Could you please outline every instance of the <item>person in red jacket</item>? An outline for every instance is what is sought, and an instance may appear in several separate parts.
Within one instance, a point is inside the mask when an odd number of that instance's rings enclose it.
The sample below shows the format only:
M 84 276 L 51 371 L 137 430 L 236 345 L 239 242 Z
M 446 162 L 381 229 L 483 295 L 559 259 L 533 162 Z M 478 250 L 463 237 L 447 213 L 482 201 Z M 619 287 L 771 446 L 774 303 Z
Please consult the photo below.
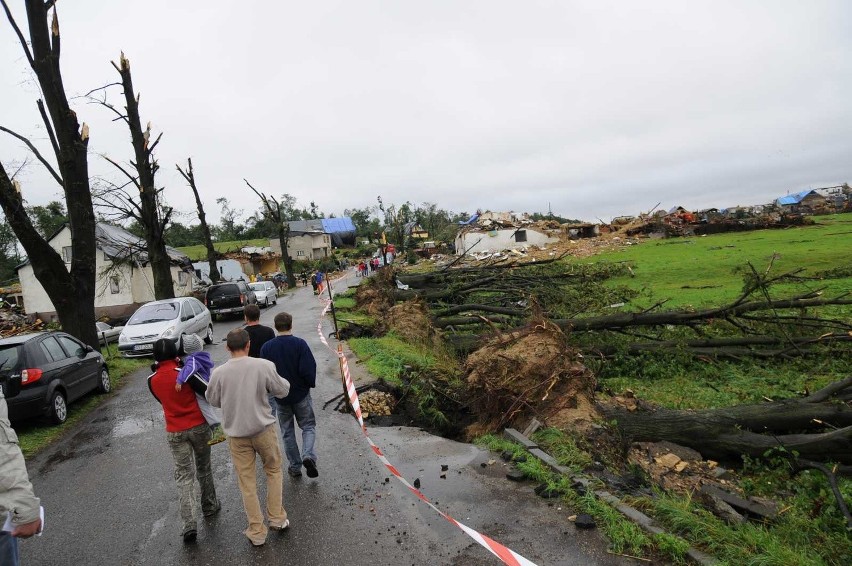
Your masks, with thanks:
M 208 442 L 213 434 L 199 407 L 193 390 L 189 387 L 176 390 L 175 381 L 179 370 L 177 346 L 172 340 L 160 339 L 154 343 L 155 372 L 148 378 L 148 385 L 152 394 L 161 405 L 164 415 L 167 440 L 175 461 L 175 478 L 178 488 L 183 541 L 187 543 L 195 541 L 197 537 L 197 521 L 194 509 L 196 476 L 200 486 L 202 511 L 205 517 L 215 515 L 221 507 L 216 494 L 211 467 L 211 448 Z

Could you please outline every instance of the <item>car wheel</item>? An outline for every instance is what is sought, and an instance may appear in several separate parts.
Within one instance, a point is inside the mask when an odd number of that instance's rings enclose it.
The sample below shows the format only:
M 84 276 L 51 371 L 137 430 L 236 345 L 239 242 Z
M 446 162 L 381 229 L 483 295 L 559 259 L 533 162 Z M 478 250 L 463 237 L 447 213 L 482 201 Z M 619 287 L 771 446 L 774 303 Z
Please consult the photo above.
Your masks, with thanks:
M 208 325 L 208 327 L 206 335 L 204 338 L 204 342 L 209 345 L 213 343 L 213 329 L 212 325 Z
M 273 301 L 273 305 L 277 305 L 277 299 L 274 299 Z
M 67 420 L 67 404 L 64 394 L 60 391 L 56 389 L 51 396 L 48 411 L 48 417 L 52 423 L 59 425 L 63 423 Z
M 100 371 L 100 375 L 97 390 L 101 393 L 109 393 L 111 390 L 111 383 L 107 368 L 103 366 Z

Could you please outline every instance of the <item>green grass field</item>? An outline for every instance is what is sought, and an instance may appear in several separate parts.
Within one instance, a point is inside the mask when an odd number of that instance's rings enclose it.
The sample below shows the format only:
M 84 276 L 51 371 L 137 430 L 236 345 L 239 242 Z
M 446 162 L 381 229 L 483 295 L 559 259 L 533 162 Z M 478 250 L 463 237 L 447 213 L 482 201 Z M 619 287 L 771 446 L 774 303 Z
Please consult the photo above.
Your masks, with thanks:
M 254 239 L 250 240 L 243 240 L 223 242 L 214 242 L 214 249 L 219 252 L 224 253 L 239 251 L 243 247 L 265 247 L 269 246 L 269 239 Z M 206 247 L 202 244 L 197 245 L 181 247 L 177 249 L 187 255 L 193 262 L 206 260 L 207 256 Z
M 583 263 L 603 261 L 626 262 L 632 267 L 635 277 L 623 276 L 610 280 L 610 285 L 623 285 L 640 292 L 631 308 L 648 306 L 665 299 L 664 309 L 721 304 L 737 297 L 743 286 L 742 272 L 749 262 L 761 273 L 772 263 L 771 273 L 779 274 L 803 268 L 802 276 L 818 276 L 830 270 L 841 268 L 845 276 L 811 281 L 806 284 L 811 288 L 825 288 L 827 294 L 852 291 L 852 214 L 813 217 L 816 225 L 779 229 L 732 233 L 644 242 L 627 248 L 584 259 Z M 792 288 L 790 284 L 780 284 L 774 288 L 777 294 Z

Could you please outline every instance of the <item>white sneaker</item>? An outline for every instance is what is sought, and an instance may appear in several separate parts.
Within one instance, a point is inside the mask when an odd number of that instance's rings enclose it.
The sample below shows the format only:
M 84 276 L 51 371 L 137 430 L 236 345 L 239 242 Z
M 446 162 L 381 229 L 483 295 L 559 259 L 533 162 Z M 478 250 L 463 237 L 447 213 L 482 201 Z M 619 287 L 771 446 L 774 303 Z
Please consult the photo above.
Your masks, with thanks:
M 282 525 L 277 525 L 271 524 L 269 525 L 269 529 L 275 531 L 282 531 L 287 529 L 290 525 L 290 523 L 289 519 L 286 519 Z

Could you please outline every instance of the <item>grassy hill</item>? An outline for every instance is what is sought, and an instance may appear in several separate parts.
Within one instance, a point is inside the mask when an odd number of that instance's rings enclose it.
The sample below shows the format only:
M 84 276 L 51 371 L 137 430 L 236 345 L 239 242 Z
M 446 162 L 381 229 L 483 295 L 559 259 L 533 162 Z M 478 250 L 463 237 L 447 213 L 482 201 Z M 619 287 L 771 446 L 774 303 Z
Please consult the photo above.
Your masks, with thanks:
M 749 262 L 761 273 L 772 264 L 771 273 L 779 274 L 803 268 L 802 276 L 820 278 L 807 284 L 812 288 L 825 288 L 827 294 L 838 294 L 852 289 L 852 213 L 814 217 L 816 225 L 742 232 L 644 242 L 640 244 L 586 259 L 583 263 L 603 261 L 628 262 L 635 275 L 611 279 L 612 285 L 623 285 L 641 292 L 633 306 L 647 306 L 666 298 L 665 308 L 719 304 L 737 297 L 743 286 L 743 273 Z M 772 288 L 779 293 L 790 290 L 790 285 L 780 284 Z
M 218 252 L 225 253 L 238 251 L 243 247 L 264 247 L 269 246 L 269 239 L 254 239 L 250 240 L 243 240 L 223 242 L 214 242 L 214 247 Z M 206 260 L 207 254 L 206 247 L 202 244 L 182 247 L 176 248 L 185 254 L 194 262 Z

